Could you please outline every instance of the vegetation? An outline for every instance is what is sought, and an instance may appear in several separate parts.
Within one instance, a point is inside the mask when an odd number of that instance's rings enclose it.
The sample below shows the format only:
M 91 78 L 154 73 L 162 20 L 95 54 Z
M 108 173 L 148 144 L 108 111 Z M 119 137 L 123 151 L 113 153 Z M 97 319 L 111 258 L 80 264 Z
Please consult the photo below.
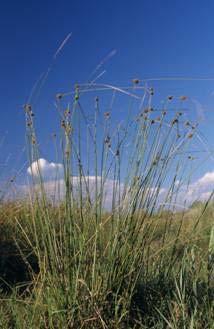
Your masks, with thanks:
M 56 171 L 55 183 L 45 180 L 42 169 L 32 107 L 29 103 L 25 107 L 28 155 L 31 166 L 32 181 L 30 198 L 2 202 L 0 206 L 0 222 L 1 228 L 0 245 L 2 252 L 0 259 L 1 293 L 0 304 L 0 328 L 193 328 L 213 328 L 214 318 L 214 260 L 214 210 L 212 194 L 207 202 L 195 203 L 190 207 L 187 199 L 193 167 L 188 150 L 197 133 L 197 124 L 183 120 L 182 104 L 188 99 L 184 96 L 176 98 L 169 96 L 161 110 L 152 107 L 154 92 L 153 88 L 139 87 L 139 80 L 134 80 L 132 89 L 123 89 L 102 85 L 90 85 L 76 86 L 73 94 L 57 94 L 56 102 L 61 122 L 59 143 L 54 135 L 57 162 L 62 153 L 63 177 Z M 118 123 L 118 115 L 115 109 L 125 108 L 126 116 Z M 173 100 L 179 107 L 178 112 L 171 112 L 167 109 Z M 104 100 L 95 94 L 109 92 Z M 68 96 L 73 98 L 72 107 L 67 100 Z M 91 97 L 95 107 L 91 110 Z M 54 196 L 50 194 L 50 185 L 54 192 Z

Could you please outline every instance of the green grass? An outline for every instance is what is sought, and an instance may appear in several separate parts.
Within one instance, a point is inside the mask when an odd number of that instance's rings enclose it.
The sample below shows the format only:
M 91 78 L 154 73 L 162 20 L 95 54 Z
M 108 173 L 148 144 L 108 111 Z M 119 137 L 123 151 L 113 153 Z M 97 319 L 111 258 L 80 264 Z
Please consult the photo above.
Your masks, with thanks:
M 29 104 L 25 106 L 26 122 L 26 133 L 29 163 L 37 161 L 37 177 L 32 177 L 33 190 L 29 200 L 0 204 L 1 241 L 4 250 L 9 250 L 1 256 L 0 272 L 2 279 L 2 290 L 0 302 L 0 328 L 187 328 L 212 328 L 214 321 L 213 288 L 213 231 L 214 209 L 211 198 L 207 203 L 197 204 L 187 210 L 177 211 L 174 205 L 181 202 L 181 186 L 188 191 L 188 181 L 191 177 L 193 168 L 191 161 L 185 155 L 194 139 L 196 127 L 193 123 L 183 124 L 181 111 L 172 115 L 168 112 L 169 98 L 159 116 L 151 106 L 154 93 L 153 89 L 143 88 L 144 96 L 136 103 L 137 91 L 135 86 L 129 91 L 108 87 L 110 111 L 105 114 L 102 105 L 102 98 L 96 96 L 91 117 L 85 110 L 84 94 L 89 86 L 76 86 L 72 105 L 67 105 L 64 101 L 65 95 L 57 95 L 56 103 L 61 120 L 60 137 L 55 143 L 57 162 L 61 155 L 64 171 L 64 198 L 57 201 L 57 187 L 54 204 L 46 190 L 47 184 L 44 180 L 39 162 L 40 155 L 32 108 Z M 118 105 L 115 98 L 126 92 L 130 93 L 125 101 L 126 113 L 121 123 L 117 124 L 112 105 Z M 170 211 L 165 208 L 164 204 L 171 204 Z M 108 207 L 106 208 L 106 191 L 108 195 Z M 183 126 L 178 132 L 178 124 Z M 17 263 L 14 269 L 14 258 Z M 187 100 L 180 98 L 181 102 Z

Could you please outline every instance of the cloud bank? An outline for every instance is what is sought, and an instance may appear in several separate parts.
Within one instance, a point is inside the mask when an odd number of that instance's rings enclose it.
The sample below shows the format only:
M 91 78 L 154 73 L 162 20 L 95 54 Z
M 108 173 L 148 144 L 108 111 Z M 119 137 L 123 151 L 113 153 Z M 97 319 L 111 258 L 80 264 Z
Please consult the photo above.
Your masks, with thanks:
M 187 200 L 193 201 L 197 200 L 201 200 L 204 201 L 208 199 L 210 195 L 214 190 L 214 171 L 210 172 L 205 173 L 201 178 L 200 178 L 189 186 L 186 197 L 187 197 Z
M 51 162 L 41 158 L 37 162 L 33 162 L 27 170 L 28 175 L 32 176 L 35 180 L 42 176 L 44 182 L 43 186 L 48 196 L 57 200 L 62 200 L 65 195 L 65 183 L 63 177 L 63 164 Z M 175 191 L 176 203 L 181 206 L 185 204 L 188 206 L 194 202 L 199 200 L 204 201 L 209 198 L 214 189 L 214 170 L 206 173 L 201 177 L 188 185 L 182 184 L 179 188 L 179 181 L 175 182 L 178 187 L 177 191 Z M 72 192 L 77 199 L 81 192 L 84 199 L 89 194 L 92 202 L 95 198 L 95 191 L 97 185 L 98 187 L 98 194 L 100 190 L 102 180 L 100 176 L 97 177 L 93 176 L 87 176 L 84 180 L 77 176 L 71 177 Z M 108 208 L 111 206 L 115 185 L 115 181 L 112 179 L 106 179 L 103 191 L 103 205 Z M 167 204 L 167 199 L 168 189 L 163 187 L 159 190 L 159 194 L 157 204 Z M 151 187 L 147 192 L 155 195 L 155 187 Z M 29 191 L 29 186 L 25 185 L 21 190 Z M 121 182 L 120 187 L 121 194 L 124 190 L 124 186 Z M 126 196 L 126 201 L 130 202 L 130 194 Z M 34 188 L 39 190 L 39 185 L 35 184 Z M 128 188 L 127 191 L 131 189 Z
M 28 167 L 27 171 L 28 175 L 32 176 L 35 179 L 41 178 L 44 180 L 52 180 L 59 179 L 63 177 L 63 165 L 60 163 L 49 162 L 46 160 L 42 158 L 41 158 L 37 161 L 33 162 L 30 167 Z

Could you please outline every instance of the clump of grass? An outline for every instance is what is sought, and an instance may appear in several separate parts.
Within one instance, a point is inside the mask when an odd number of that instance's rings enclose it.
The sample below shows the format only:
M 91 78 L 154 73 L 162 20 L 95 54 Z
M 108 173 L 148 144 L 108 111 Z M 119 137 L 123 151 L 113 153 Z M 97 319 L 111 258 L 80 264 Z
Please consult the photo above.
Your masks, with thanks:
M 7 298 L 7 308 L 0 302 L 0 312 L 2 312 L 2 326 L 20 328 L 26 327 L 35 328 L 110 328 L 145 327 L 160 328 L 178 326 L 199 325 L 203 323 L 201 313 L 207 306 L 207 318 L 211 324 L 212 290 L 210 276 L 211 268 L 207 261 L 212 253 L 212 237 L 210 241 L 210 226 L 206 228 L 207 236 L 203 242 L 207 249 L 206 257 L 202 257 L 200 252 L 195 253 L 196 247 L 201 250 L 200 240 L 197 230 L 201 222 L 197 212 L 195 222 L 188 226 L 189 211 L 166 211 L 165 205 L 170 204 L 172 209 L 180 201 L 180 186 L 176 182 L 182 182 L 188 191 L 188 168 L 189 159 L 181 151 L 186 151 L 194 138 L 195 128 L 194 124 L 183 125 L 180 119 L 182 112 L 170 114 L 167 109 L 168 99 L 165 106 L 159 113 L 152 105 L 155 89 L 137 86 L 135 82 L 131 89 L 119 88 L 103 85 L 77 85 L 71 94 L 57 94 L 56 103 L 60 118 L 61 138 L 56 147 L 61 149 L 64 172 L 63 180 L 55 181 L 55 203 L 50 205 L 51 200 L 47 190 L 51 183 L 45 182 L 40 164 L 39 144 L 35 130 L 33 110 L 30 104 L 25 106 L 26 122 L 26 135 L 28 143 L 28 155 L 30 164 L 36 163 L 36 173 L 31 165 L 33 187 L 31 201 L 23 212 L 25 220 L 15 216 L 18 231 L 17 240 L 20 235 L 37 260 L 39 272 L 31 272 L 33 285 L 30 292 L 22 298 L 18 298 L 18 293 L 15 289 L 11 298 Z M 113 111 L 114 106 L 118 108 L 122 107 L 127 110 L 119 124 L 117 113 Z M 203 291 L 204 303 L 201 309 L 198 300 L 201 291 Z M 96 95 L 101 90 L 108 93 L 105 99 Z M 91 93 L 94 105 L 90 113 L 84 109 L 91 105 Z M 201 212 L 205 219 L 207 203 Z M 61 184 L 63 189 L 62 194 L 57 183 Z M 185 238 L 186 231 L 190 235 Z M 67 97 L 73 98 L 67 102 Z M 191 306 L 197 301 L 197 306 Z M 174 99 L 170 95 L 170 102 Z

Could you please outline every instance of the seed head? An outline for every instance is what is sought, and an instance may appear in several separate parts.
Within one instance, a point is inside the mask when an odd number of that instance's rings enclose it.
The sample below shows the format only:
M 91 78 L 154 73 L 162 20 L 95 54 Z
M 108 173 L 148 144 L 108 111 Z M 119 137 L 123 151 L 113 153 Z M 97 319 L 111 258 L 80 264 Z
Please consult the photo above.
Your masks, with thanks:
M 66 125 L 65 120 L 62 120 L 61 122 L 61 126 L 62 128 L 66 128 Z
M 187 99 L 188 97 L 184 95 L 183 95 L 178 98 L 182 101 L 188 100 Z
M 110 138 L 110 137 L 111 136 L 107 135 L 104 141 L 106 143 L 104 144 L 109 144 L 111 139 Z
M 57 93 L 56 96 L 57 99 L 59 100 L 63 98 L 63 94 L 61 93 Z
M 32 108 L 30 104 L 26 104 L 23 106 L 26 113 L 28 113 L 32 112 Z
M 69 135 L 72 133 L 73 129 L 70 123 L 67 124 L 65 130 L 66 128 L 66 133 Z
M 172 120 L 171 124 L 173 125 L 177 123 L 178 123 L 178 119 L 176 118 Z
M 150 88 L 150 95 L 153 96 L 154 94 L 154 88 Z
M 105 112 L 104 115 L 105 118 L 108 119 L 110 118 L 110 112 Z
M 71 112 L 69 111 L 71 110 L 67 109 L 64 111 L 64 117 L 65 117 L 69 116 Z
M 136 78 L 132 80 L 133 84 L 139 84 L 140 82 L 140 80 Z
M 75 93 L 74 100 L 77 102 L 79 99 L 79 86 L 77 83 L 75 86 Z

